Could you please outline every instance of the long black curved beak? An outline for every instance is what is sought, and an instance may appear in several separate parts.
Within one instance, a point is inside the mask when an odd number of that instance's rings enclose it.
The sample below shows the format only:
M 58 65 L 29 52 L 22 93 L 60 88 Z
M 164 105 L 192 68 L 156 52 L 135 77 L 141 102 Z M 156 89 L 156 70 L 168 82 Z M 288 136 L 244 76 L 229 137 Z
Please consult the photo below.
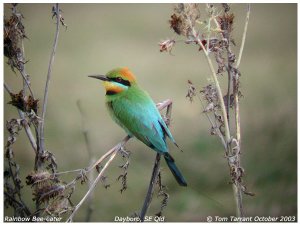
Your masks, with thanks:
M 108 81 L 109 79 L 104 75 L 90 75 L 87 77 L 89 77 L 102 80 L 103 81 Z

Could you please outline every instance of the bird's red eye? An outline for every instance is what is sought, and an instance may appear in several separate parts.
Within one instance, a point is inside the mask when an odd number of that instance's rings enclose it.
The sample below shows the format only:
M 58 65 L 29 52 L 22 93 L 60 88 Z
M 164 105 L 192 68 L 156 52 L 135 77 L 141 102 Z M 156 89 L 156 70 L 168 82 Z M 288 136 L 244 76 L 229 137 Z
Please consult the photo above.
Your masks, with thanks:
M 116 77 L 112 78 L 109 78 L 110 81 L 116 82 L 126 86 L 131 86 L 130 82 L 127 80 L 125 80 L 120 77 Z

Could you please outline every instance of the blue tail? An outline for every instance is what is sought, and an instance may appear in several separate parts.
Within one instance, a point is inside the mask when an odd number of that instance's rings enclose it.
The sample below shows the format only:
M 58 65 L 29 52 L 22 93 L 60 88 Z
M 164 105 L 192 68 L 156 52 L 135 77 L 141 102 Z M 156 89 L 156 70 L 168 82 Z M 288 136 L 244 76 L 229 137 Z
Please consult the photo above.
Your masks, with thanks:
M 187 186 L 187 184 L 184 178 L 179 170 L 175 164 L 175 162 L 171 155 L 168 153 L 164 153 L 164 157 L 168 166 L 175 178 L 179 185 L 183 186 Z

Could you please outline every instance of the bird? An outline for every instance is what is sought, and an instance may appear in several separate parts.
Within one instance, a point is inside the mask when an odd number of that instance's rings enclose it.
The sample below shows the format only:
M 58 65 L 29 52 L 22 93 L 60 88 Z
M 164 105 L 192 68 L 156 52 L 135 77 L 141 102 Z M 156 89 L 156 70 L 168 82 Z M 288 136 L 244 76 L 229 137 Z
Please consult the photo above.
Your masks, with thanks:
M 187 183 L 180 171 L 176 166 L 174 158 L 170 155 L 166 141 L 166 136 L 178 147 L 170 131 L 149 94 L 138 85 L 135 75 L 126 67 L 117 68 L 110 71 L 105 75 L 89 75 L 89 77 L 101 80 L 103 83 L 106 93 L 106 100 L 105 100 L 108 111 L 114 121 L 122 128 L 123 128 L 130 137 L 135 137 L 149 147 L 158 153 L 164 156 L 164 158 L 171 172 L 180 186 L 187 186 Z

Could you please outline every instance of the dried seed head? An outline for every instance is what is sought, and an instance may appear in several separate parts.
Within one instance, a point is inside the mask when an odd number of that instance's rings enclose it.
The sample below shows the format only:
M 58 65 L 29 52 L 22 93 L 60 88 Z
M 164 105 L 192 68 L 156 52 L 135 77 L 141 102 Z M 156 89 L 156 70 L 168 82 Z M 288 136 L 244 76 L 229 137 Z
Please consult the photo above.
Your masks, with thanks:
M 174 31 L 176 33 L 179 35 L 181 35 L 183 31 L 183 28 L 182 23 L 183 25 L 182 19 L 181 17 L 176 15 L 177 14 L 173 14 L 172 16 L 171 14 L 171 19 L 169 20 L 170 26 Z
M 170 25 L 174 32 L 178 34 L 179 35 L 183 35 L 187 37 L 190 36 L 191 28 L 191 26 L 195 26 L 196 20 L 200 18 L 200 15 L 199 4 L 185 4 L 181 3 L 176 5 L 174 9 L 175 13 L 171 16 L 171 20 L 169 20 Z
M 42 183 L 47 182 L 51 179 L 53 179 L 53 176 L 47 171 L 42 171 L 40 172 L 33 172 L 29 174 L 26 178 L 26 184 L 29 185 L 40 185 Z
M 38 107 L 38 99 L 36 100 L 31 96 L 25 96 L 23 90 L 22 90 L 17 94 L 11 93 L 11 101 L 7 103 L 10 104 L 11 104 L 24 112 L 28 112 L 30 113 L 32 109 L 35 113 L 37 113 Z
M 58 196 L 62 195 L 65 189 L 65 185 L 59 184 L 48 184 L 50 185 L 45 185 L 40 188 L 36 188 L 33 194 L 35 196 L 34 200 L 38 200 L 40 202 L 49 202 L 51 198 L 52 199 Z
M 194 97 L 196 96 L 196 89 L 192 82 L 189 80 L 188 81 L 188 92 L 186 96 L 186 98 L 189 98 L 190 102 L 192 102 Z
M 202 93 L 205 100 L 209 103 L 213 102 L 215 106 L 218 105 L 218 97 L 216 89 L 213 85 L 210 84 L 208 85 L 201 90 L 200 93 Z
M 220 16 L 217 17 L 217 20 L 219 24 L 222 31 L 225 32 L 225 31 L 229 33 L 231 32 L 233 28 L 234 14 L 229 14 L 225 13 L 224 15 Z
M 160 52 L 164 52 L 165 51 L 171 53 L 172 49 L 175 44 L 175 40 L 173 39 L 166 39 L 168 40 L 161 41 L 159 44 L 160 48 Z
M 49 212 L 53 215 L 55 215 L 62 216 L 60 215 L 69 212 L 67 211 L 72 209 L 69 199 L 63 196 L 61 196 L 57 198 L 49 204 L 47 208 L 47 212 Z
M 224 7 L 224 12 L 227 13 L 230 9 L 230 8 L 229 4 L 225 3 L 222 3 L 223 9 Z
M 21 43 L 20 45 L 22 39 L 26 38 L 25 29 L 22 23 L 23 16 L 22 14 L 17 12 L 16 5 L 17 4 L 13 4 L 12 10 L 12 14 L 9 19 L 4 18 L 4 33 L 3 31 L 4 39 L 4 55 L 9 58 L 8 59 L 8 63 L 11 67 L 14 72 L 14 68 L 20 69 L 20 66 L 25 62 L 22 62 L 23 58 L 22 54 L 20 55 L 21 50 L 20 47 Z

